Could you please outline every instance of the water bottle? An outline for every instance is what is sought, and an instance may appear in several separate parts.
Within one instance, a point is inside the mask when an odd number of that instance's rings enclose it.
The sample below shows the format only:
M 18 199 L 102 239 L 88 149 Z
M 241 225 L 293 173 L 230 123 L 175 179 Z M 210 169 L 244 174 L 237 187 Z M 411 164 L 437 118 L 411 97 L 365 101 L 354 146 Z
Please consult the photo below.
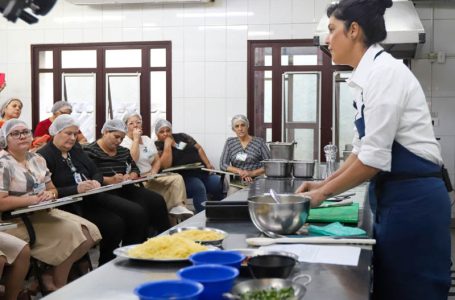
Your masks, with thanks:
M 336 145 L 329 143 L 328 145 L 324 146 L 324 149 L 326 161 L 326 167 L 324 179 L 329 177 L 331 175 L 336 171 L 336 164 L 335 166 L 336 160 L 336 155 L 338 150 Z

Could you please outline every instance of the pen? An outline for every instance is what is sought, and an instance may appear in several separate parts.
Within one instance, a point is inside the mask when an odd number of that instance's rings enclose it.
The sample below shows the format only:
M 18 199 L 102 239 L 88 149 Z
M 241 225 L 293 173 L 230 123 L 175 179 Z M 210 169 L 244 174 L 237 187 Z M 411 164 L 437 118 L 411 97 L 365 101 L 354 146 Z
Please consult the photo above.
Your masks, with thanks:
M 85 181 L 89 181 L 89 180 L 82 172 L 81 174 L 82 176 Z

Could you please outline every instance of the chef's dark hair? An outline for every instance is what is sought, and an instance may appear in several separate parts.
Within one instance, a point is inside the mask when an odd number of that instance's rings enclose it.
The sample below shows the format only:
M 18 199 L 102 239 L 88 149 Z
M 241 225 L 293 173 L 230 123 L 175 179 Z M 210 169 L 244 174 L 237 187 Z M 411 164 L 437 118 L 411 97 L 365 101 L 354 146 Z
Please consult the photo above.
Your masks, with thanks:
M 329 17 L 334 16 L 335 18 L 344 22 L 345 28 L 347 31 L 352 23 L 353 22 L 357 22 L 363 30 L 365 38 L 364 37 L 364 42 L 367 47 L 373 44 L 383 41 L 387 35 L 384 19 L 384 14 L 386 9 L 392 6 L 392 0 L 342 0 L 338 3 L 332 4 L 327 9 L 327 16 Z

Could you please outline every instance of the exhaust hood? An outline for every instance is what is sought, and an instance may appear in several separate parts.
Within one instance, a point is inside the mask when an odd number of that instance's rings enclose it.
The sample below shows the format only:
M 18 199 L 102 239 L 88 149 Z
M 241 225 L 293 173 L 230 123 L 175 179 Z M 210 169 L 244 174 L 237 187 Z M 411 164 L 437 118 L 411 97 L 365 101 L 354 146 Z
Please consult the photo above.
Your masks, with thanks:
M 411 58 L 415 56 L 417 44 L 421 44 L 425 43 L 425 34 L 424 29 L 412 1 L 404 0 L 400 1 L 394 1 L 392 7 L 387 9 L 384 16 L 387 33 L 387 37 L 381 44 L 385 49 L 395 57 L 403 59 L 407 58 Z M 325 40 L 328 33 L 328 17 L 324 15 L 318 24 L 314 38 L 314 45 L 320 46 L 322 50 L 329 54 Z

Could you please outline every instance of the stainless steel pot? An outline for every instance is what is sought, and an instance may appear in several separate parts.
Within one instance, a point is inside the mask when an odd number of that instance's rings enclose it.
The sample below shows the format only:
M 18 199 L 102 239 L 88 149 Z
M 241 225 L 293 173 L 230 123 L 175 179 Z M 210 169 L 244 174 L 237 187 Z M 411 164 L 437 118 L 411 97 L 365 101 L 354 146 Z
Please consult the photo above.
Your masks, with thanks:
M 291 165 L 288 160 L 278 159 L 270 159 L 272 160 L 268 160 L 260 161 L 263 163 L 265 170 L 265 175 L 268 177 L 290 177 L 291 175 Z
M 302 177 L 304 178 L 309 177 L 313 177 L 314 173 L 315 164 L 314 161 L 297 160 L 289 162 L 292 164 L 293 176 L 296 177 Z
M 296 144 L 296 142 L 272 142 L 268 144 L 271 152 L 271 157 L 272 159 L 276 159 L 293 160 L 294 158 L 294 148 Z

